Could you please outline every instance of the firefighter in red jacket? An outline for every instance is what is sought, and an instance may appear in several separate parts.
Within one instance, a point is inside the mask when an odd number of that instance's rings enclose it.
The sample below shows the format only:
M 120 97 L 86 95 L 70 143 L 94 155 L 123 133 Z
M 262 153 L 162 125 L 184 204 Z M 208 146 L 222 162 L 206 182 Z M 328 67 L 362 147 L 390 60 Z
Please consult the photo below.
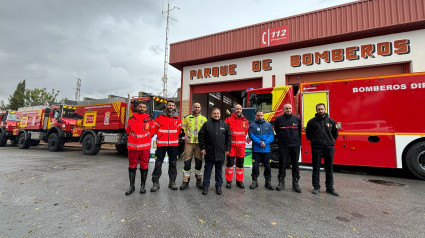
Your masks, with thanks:
M 152 175 L 153 187 L 151 188 L 151 192 L 157 191 L 160 187 L 159 183 L 159 179 L 162 173 L 162 164 L 167 152 L 169 159 L 169 166 L 168 171 L 169 179 L 169 183 L 168 187 L 173 190 L 178 190 L 175 182 L 177 175 L 176 163 L 178 154 L 179 135 L 182 125 L 181 120 L 175 112 L 175 105 L 174 101 L 168 101 L 164 113 L 159 116 L 155 119 L 154 126 L 154 130 L 157 135 L 156 145 L 157 145 L 155 166 Z
M 235 112 L 230 115 L 225 121 L 229 126 L 231 133 L 231 148 L 230 152 L 227 157 L 227 162 L 225 170 L 226 182 L 226 188 L 231 188 L 231 185 L 233 177 L 233 168 L 236 158 L 236 185 L 240 188 L 244 188 L 243 180 L 244 172 L 244 161 L 245 153 L 246 137 L 249 127 L 249 122 L 245 117 L 242 112 L 242 106 L 238 104 L 235 107 Z
M 153 135 L 153 121 L 150 117 L 150 115 L 146 113 L 147 107 L 145 103 L 139 103 L 136 108 L 136 111 L 131 118 L 129 118 L 126 128 L 126 132 L 128 135 L 127 146 L 128 150 L 129 166 L 128 170 L 129 172 L 130 186 L 124 195 L 129 195 L 135 191 L 135 180 L 137 168 L 137 164 L 140 164 L 141 179 L 141 183 L 140 194 L 146 193 L 145 184 L 148 172 L 148 166 L 150 154 L 151 142 L 151 135 Z

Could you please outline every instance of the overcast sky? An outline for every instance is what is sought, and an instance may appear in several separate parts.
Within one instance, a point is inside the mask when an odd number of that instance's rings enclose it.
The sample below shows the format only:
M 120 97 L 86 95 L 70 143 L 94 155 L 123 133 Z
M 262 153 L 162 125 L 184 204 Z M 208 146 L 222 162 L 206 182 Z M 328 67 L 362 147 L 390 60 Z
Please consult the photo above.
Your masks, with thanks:
M 75 99 L 77 77 L 82 79 L 80 98 L 86 97 L 103 98 L 110 94 L 125 96 L 129 93 L 134 97 L 140 90 L 156 94 L 161 93 L 164 62 L 166 15 L 160 12 L 167 7 L 167 0 L 45 0 L 0 0 L 0 100 L 7 104 L 8 98 L 15 90 L 18 82 L 26 79 L 27 88 L 43 88 L 59 90 L 59 98 Z M 170 5 L 181 8 L 171 11 L 171 16 L 178 21 L 170 20 L 169 43 L 177 42 L 210 34 L 329 7 L 349 2 L 350 0 L 176 0 L 170 0 Z M 173 96 L 180 85 L 180 72 L 171 66 L 168 66 L 168 88 L 169 96 Z

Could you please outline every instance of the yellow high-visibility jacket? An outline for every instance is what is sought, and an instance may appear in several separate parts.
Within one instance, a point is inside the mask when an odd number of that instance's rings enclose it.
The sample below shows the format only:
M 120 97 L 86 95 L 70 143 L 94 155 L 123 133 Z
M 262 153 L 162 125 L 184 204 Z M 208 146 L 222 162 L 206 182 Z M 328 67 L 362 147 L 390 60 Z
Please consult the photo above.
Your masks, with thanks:
M 188 114 L 190 115 L 185 116 L 182 123 L 182 128 L 184 129 L 185 135 L 185 142 L 188 143 L 198 143 L 198 133 L 200 130 L 202 126 L 207 120 L 207 118 L 201 115 L 196 116 L 196 117 L 192 114 Z

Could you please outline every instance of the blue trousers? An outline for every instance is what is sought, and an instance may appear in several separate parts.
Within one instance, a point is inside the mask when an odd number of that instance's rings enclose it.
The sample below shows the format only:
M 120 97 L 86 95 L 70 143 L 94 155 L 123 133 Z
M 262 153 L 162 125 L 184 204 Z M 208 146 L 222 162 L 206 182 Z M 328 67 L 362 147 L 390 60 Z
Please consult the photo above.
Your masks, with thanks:
M 252 155 L 253 165 L 252 176 L 259 177 L 260 174 L 259 169 L 259 164 L 262 160 L 264 164 L 264 177 L 267 178 L 271 178 L 271 174 L 270 157 L 270 153 L 261 153 L 253 152 Z
M 215 166 L 215 187 L 221 187 L 223 182 L 223 178 L 222 175 L 223 171 L 222 166 L 223 168 L 224 161 L 210 161 L 206 160 L 205 162 L 204 171 L 204 175 L 203 186 L 204 188 L 208 188 L 210 185 L 210 180 L 212 172 L 213 167 Z

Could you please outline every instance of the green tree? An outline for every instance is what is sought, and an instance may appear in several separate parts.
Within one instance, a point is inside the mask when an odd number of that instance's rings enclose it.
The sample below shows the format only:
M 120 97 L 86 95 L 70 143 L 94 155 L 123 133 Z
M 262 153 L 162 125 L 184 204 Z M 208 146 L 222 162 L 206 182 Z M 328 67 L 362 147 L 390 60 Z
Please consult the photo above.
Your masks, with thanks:
M 40 105 L 44 104 L 48 102 L 56 101 L 56 99 L 59 93 L 59 90 L 54 91 L 56 90 L 52 89 L 49 93 L 46 88 L 38 89 L 39 88 L 35 88 L 33 89 L 27 89 L 24 96 L 25 100 L 25 105 L 27 106 L 36 105 Z
M 25 102 L 24 93 L 25 95 L 26 80 L 22 80 L 24 81 L 18 83 L 17 87 L 13 94 L 9 97 L 9 103 L 8 108 L 15 110 L 16 110 L 20 107 L 23 107 Z

